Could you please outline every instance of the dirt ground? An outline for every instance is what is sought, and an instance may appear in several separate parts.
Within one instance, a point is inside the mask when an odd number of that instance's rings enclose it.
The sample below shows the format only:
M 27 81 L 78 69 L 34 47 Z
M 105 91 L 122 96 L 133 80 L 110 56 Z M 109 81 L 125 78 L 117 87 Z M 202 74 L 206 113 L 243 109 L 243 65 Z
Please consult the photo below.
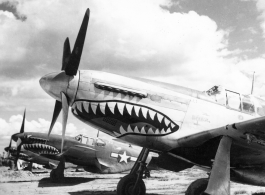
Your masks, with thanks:
M 0 195 L 19 194 L 35 195 L 38 194 L 59 194 L 82 195 L 116 195 L 116 186 L 120 178 L 126 174 L 111 174 L 107 175 L 97 174 L 93 174 L 86 172 L 75 172 L 75 169 L 66 169 L 64 182 L 58 183 L 51 183 L 49 177 L 49 170 L 44 169 L 38 170 L 33 170 L 33 173 L 26 171 L 9 171 L 7 167 L 0 167 Z M 200 170 L 192 168 L 178 173 L 163 171 L 151 171 L 151 178 L 145 179 L 146 186 L 148 195 L 184 195 L 189 184 L 196 179 L 206 177 L 206 174 Z M 265 195 L 265 187 L 250 186 L 233 183 L 231 181 L 231 195 Z

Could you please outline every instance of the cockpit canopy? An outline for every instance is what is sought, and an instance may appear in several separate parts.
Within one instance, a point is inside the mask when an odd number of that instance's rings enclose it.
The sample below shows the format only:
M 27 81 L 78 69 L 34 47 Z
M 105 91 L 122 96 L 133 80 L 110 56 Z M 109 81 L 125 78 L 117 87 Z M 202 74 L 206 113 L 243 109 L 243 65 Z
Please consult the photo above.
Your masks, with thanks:
M 229 90 L 223 88 L 223 87 L 219 86 L 215 86 L 209 89 L 210 90 L 205 91 L 205 95 L 213 101 L 217 103 L 225 106 L 229 109 L 238 110 L 238 111 L 253 115 L 257 114 L 261 116 L 265 116 L 265 101 L 256 97 L 252 95 L 245 95 Z
M 105 146 L 106 144 L 102 139 L 98 138 L 93 138 L 85 136 L 86 135 L 79 134 L 79 135 L 75 137 L 75 140 L 79 141 L 78 142 L 92 146 L 94 146 L 96 144 L 98 146 Z

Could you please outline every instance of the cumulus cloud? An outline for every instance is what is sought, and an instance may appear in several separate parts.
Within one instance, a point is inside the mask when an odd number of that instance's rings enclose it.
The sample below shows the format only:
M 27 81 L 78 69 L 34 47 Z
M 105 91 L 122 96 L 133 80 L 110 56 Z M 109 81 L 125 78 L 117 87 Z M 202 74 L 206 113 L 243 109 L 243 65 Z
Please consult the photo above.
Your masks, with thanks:
M 19 71 L 27 71 L 28 75 L 35 73 L 40 74 L 40 71 L 36 70 L 36 66 L 35 61 L 39 66 L 41 60 L 46 66 L 46 70 L 59 70 L 62 51 L 63 40 L 69 35 L 72 47 L 86 7 L 90 7 L 91 11 L 91 17 L 89 25 L 88 33 L 83 55 L 83 64 L 80 68 L 88 69 L 95 69 L 121 73 L 126 73 L 132 75 L 139 74 L 143 76 L 153 74 L 166 76 L 176 71 L 176 67 L 181 67 L 192 61 L 198 60 L 204 62 L 193 64 L 192 66 L 200 67 L 202 63 L 207 64 L 210 68 L 214 65 L 209 63 L 209 58 L 216 58 L 226 53 L 220 51 L 225 49 L 227 44 L 226 35 L 227 31 L 217 30 L 217 26 L 215 22 L 206 16 L 201 16 L 193 11 L 185 14 L 179 13 L 171 13 L 161 6 L 170 6 L 170 1 L 161 0 L 151 1 L 127 1 L 115 0 L 110 2 L 102 1 L 80 1 L 74 6 L 69 6 L 74 3 L 70 1 L 49 1 L 41 2 L 42 6 L 39 6 L 40 1 L 33 1 L 25 2 L 20 6 L 20 10 L 28 14 L 28 20 L 24 23 L 18 22 L 11 18 L 5 22 L 6 28 L 3 32 L 3 37 L 10 37 L 13 32 L 15 39 L 11 43 L 3 44 L 5 51 L 1 58 L 16 60 L 22 60 L 23 64 L 29 62 L 28 66 L 33 70 L 16 67 L 12 72 L 10 67 L 6 68 L 6 72 L 11 72 L 15 74 Z M 11 52 L 14 48 L 16 52 Z M 189 67 L 188 71 L 193 71 Z
M 5 12 L 12 13 L 13 16 L 18 20 L 25 21 L 27 19 L 26 15 L 22 14 L 19 11 L 18 13 L 17 7 L 19 3 L 16 1 L 10 1 L 6 0 L 8 1 L 6 1 L 1 2 L 0 0 L 0 10 L 4 11 Z
M 204 87 L 215 84 L 223 83 L 226 77 L 231 71 L 232 67 L 236 68 L 239 59 L 230 57 L 237 55 L 240 50 L 228 51 L 227 47 L 229 42 L 228 38 L 230 31 L 219 29 L 215 21 L 210 18 L 192 11 L 185 13 L 170 12 L 166 9 L 173 5 L 170 0 L 124 1 L 120 0 L 106 1 L 97 0 L 72 2 L 68 0 L 64 1 L 35 1 L 19 2 L 17 8 L 19 12 L 28 14 L 27 20 L 23 22 L 17 20 L 13 17 L 9 16 L 2 20 L 3 28 L 0 33 L 0 46 L 1 52 L 0 59 L 6 66 L 1 66 L 1 71 L 7 76 L 12 78 L 17 77 L 29 78 L 36 75 L 41 76 L 49 72 L 60 70 L 63 40 L 69 35 L 72 48 L 86 8 L 90 8 L 91 14 L 86 41 L 81 62 L 80 69 L 93 69 L 135 76 L 145 77 L 167 81 L 196 88 Z M 262 10 L 262 1 L 258 1 L 257 7 Z M 16 94 L 16 87 L 12 93 Z
M 19 132 L 21 127 L 23 115 L 13 115 L 7 120 L 0 118 L 0 139 L 10 139 L 10 136 L 14 134 Z M 25 132 L 33 132 L 48 133 L 48 132 L 50 125 L 50 121 L 48 121 L 42 118 L 38 118 L 37 120 L 33 120 L 29 121 L 26 118 L 25 123 Z M 68 123 L 66 129 L 66 135 L 71 136 L 75 136 L 79 134 L 88 134 L 88 133 L 87 129 L 77 129 L 77 127 L 72 123 Z M 53 129 L 52 134 L 62 134 L 62 125 L 60 122 L 56 122 Z
M 265 72 L 263 67 L 264 61 L 262 57 L 254 60 L 240 59 L 235 56 L 243 50 L 228 51 L 228 47 L 231 30 L 221 29 L 216 22 L 207 16 L 192 11 L 185 13 L 169 12 L 168 8 L 172 5 L 170 0 L 131 0 L 127 1 L 121 0 L 104 1 L 100 0 L 81 0 L 77 1 L 65 0 L 55 1 L 51 0 L 41 1 L 43 0 L 26 1 L 18 0 L 15 8 L 18 13 L 26 14 L 27 19 L 23 21 L 17 19 L 12 11 L 5 11 L 0 9 L 0 23 L 1 27 L 0 36 L 0 69 L 1 73 L 0 80 L 0 109 L 12 115 L 3 116 L 0 123 L 8 129 L 17 129 L 11 133 L 19 131 L 19 119 L 13 121 L 16 126 L 12 126 L 10 117 L 26 107 L 36 115 L 34 119 L 26 122 L 29 130 L 37 129 L 42 132 L 47 132 L 49 124 L 46 118 L 50 119 L 54 104 L 54 100 L 41 89 L 38 81 L 40 77 L 50 72 L 59 71 L 61 67 L 61 61 L 64 39 L 69 38 L 72 48 L 86 8 L 90 8 L 91 12 L 87 35 L 80 66 L 80 69 L 92 69 L 134 76 L 146 77 L 176 84 L 200 90 L 206 90 L 215 85 L 224 85 L 236 91 L 249 93 L 251 82 L 239 71 L 252 67 L 258 72 Z M 261 11 L 261 18 L 264 17 L 265 4 L 260 0 L 256 5 Z M 76 124 L 72 123 L 69 128 L 75 130 Z M 3 133 L 4 129 L 1 128 L 2 137 L 8 135 Z M 60 124 L 56 124 L 59 133 Z M 257 92 L 263 92 L 262 87 Z
M 23 116 L 21 115 L 13 115 L 7 120 L 0 118 L 0 152 L 6 147 L 9 145 L 10 139 L 12 135 L 19 132 L 21 127 Z M 43 133 L 47 134 L 49 129 L 50 125 L 51 122 L 42 118 L 39 118 L 35 120 L 29 120 L 25 119 L 25 127 L 24 131 L 27 132 L 36 132 Z M 86 125 L 81 128 L 79 128 L 74 124 L 70 122 L 69 122 L 66 127 L 66 136 L 69 136 L 74 137 L 80 134 L 82 134 L 91 137 L 96 137 L 99 131 L 95 129 Z M 60 122 L 56 122 L 53 128 L 52 133 L 52 134 L 56 134 L 61 135 L 62 133 L 62 125 Z M 106 134 L 100 132 L 99 137 L 101 138 L 110 139 L 113 138 Z M 16 143 L 13 141 L 11 142 L 12 146 L 16 146 Z
M 215 22 L 206 16 L 199 15 L 193 11 L 186 13 L 170 13 L 166 8 L 172 5 L 169 0 L 128 1 L 116 0 L 109 2 L 99 0 L 91 1 L 81 0 L 77 2 L 69 1 L 45 1 L 35 0 L 33 1 L 18 1 L 17 11 L 27 15 L 27 20 L 22 22 L 6 12 L 0 11 L 1 18 L 0 45 L 0 61 L 2 65 L 0 69 L 2 75 L 0 79 L 2 81 L 1 90 L 4 98 L 3 109 L 16 110 L 22 109 L 21 107 L 30 105 L 28 99 L 31 99 L 31 109 L 42 110 L 44 105 L 53 104 L 53 100 L 39 88 L 38 79 L 47 73 L 60 70 L 63 41 L 68 36 L 73 47 L 86 7 L 90 7 L 91 15 L 88 31 L 81 62 L 80 69 L 93 69 L 106 71 L 133 76 L 160 78 L 165 81 L 187 85 L 192 84 L 193 89 L 208 82 L 217 82 L 221 74 L 225 73 L 231 62 L 222 58 L 228 54 L 226 47 L 227 43 L 227 32 L 218 28 Z M 200 82 L 190 82 L 200 80 Z
M 39 78 L 26 79 L 20 80 L 19 81 L 15 79 L 9 79 L 6 77 L 1 77 L 0 80 L 0 108 L 2 112 L 9 111 L 17 112 L 23 110 L 25 107 L 29 109 L 27 110 L 34 111 L 43 111 L 47 109 L 47 105 L 45 108 L 42 104 L 49 104 L 52 106 L 54 100 L 51 98 L 45 93 L 43 91 L 39 85 Z

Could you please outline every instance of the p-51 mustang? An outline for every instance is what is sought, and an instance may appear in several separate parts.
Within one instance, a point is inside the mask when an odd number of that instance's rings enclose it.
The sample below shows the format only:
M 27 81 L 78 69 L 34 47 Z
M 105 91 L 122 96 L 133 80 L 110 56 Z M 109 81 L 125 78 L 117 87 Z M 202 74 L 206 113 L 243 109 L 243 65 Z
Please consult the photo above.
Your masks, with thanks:
M 196 165 L 209 171 L 209 178 L 200 179 L 192 183 L 186 191 L 186 195 L 211 194 L 225 195 L 230 194 L 230 180 L 251 185 L 265 186 L 265 105 L 265 100 L 249 95 L 243 95 L 233 91 L 226 90 L 216 86 L 205 92 L 174 85 L 146 79 L 126 77 L 104 72 L 88 70 L 78 70 L 89 18 L 89 8 L 85 15 L 72 52 L 67 38 L 64 44 L 63 60 L 61 72 L 48 74 L 40 79 L 40 84 L 43 89 L 56 100 L 55 108 L 50 130 L 50 132 L 61 110 L 63 110 L 63 133 L 64 135 L 68 114 L 68 109 L 70 105 L 73 115 L 85 123 L 113 136 L 143 147 L 137 161 L 129 174 L 121 179 L 117 187 L 117 195 L 140 194 L 145 194 L 146 190 L 142 177 L 145 166 L 145 162 L 150 151 L 160 152 L 159 161 L 159 167 L 177 172 Z
M 119 142 L 115 140 L 89 137 L 83 135 L 79 135 L 75 137 L 66 137 L 63 149 L 61 147 L 61 135 L 52 134 L 47 140 L 47 134 L 34 132 L 24 132 L 25 112 L 20 133 L 15 134 L 11 136 L 10 146 L 8 148 L 10 149 L 12 140 L 16 141 L 18 146 L 18 153 L 13 155 L 18 158 L 22 158 L 27 161 L 37 163 L 53 169 L 50 174 L 52 181 L 60 181 L 64 176 L 65 162 L 69 162 L 79 166 L 83 167 L 85 171 L 104 174 L 117 173 L 131 170 L 140 152 L 140 148 L 124 142 Z M 150 156 L 148 160 L 150 162 L 152 157 Z M 146 174 L 150 172 L 146 169 Z

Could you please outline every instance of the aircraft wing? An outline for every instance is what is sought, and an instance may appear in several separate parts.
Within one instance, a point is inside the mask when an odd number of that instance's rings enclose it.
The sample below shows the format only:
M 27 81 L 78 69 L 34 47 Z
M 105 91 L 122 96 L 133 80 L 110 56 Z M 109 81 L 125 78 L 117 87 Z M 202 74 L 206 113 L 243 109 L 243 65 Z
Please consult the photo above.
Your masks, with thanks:
M 237 164 L 246 165 L 246 166 L 250 165 L 265 164 L 265 117 L 260 117 L 246 121 L 230 124 L 224 126 L 219 128 L 209 130 L 194 134 L 178 139 L 178 147 L 170 151 L 176 155 L 187 157 L 191 162 L 195 162 L 196 158 L 191 158 L 201 152 L 205 153 L 203 158 L 208 158 L 208 160 L 214 159 L 216 152 L 218 146 L 220 141 L 223 136 L 227 136 L 232 138 L 231 155 L 231 164 L 235 165 Z M 193 156 L 191 153 L 193 150 Z M 198 149 L 191 149 L 196 148 Z M 192 164 L 196 165 L 195 163 Z
M 250 120 L 238 123 L 235 123 L 233 128 L 243 132 L 246 133 L 252 133 L 261 136 L 265 138 L 265 117 L 261 117 L 257 118 Z
M 240 138 L 247 141 L 248 144 L 253 144 L 263 146 L 261 147 L 265 150 L 264 146 L 265 148 L 265 117 L 260 117 L 254 119 L 238 123 L 235 123 L 226 127 L 230 130 L 231 129 L 234 131 L 238 131 L 240 134 Z
M 229 124 L 225 126 L 214 129 L 212 129 L 198 133 L 189 135 L 178 140 L 180 148 L 181 147 L 195 147 L 200 145 L 209 140 L 218 136 L 223 136 L 225 135 L 231 137 L 231 138 L 238 143 L 253 145 L 253 147 L 256 147 L 262 150 L 265 150 L 265 117 L 261 117 L 253 119 L 246 121 L 237 123 Z

